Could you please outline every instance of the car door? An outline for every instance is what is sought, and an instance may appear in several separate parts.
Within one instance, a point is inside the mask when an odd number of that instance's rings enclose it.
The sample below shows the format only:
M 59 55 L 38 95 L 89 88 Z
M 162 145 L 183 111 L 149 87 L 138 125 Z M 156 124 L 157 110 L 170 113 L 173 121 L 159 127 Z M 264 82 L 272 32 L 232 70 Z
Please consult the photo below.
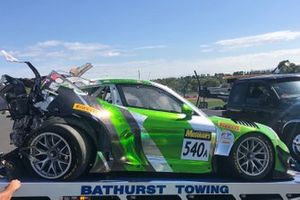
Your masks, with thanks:
M 245 111 L 244 112 L 245 106 L 245 100 L 247 92 L 248 86 L 249 85 L 245 82 L 241 82 L 234 84 L 230 92 L 226 110 L 223 114 L 224 117 L 226 117 L 234 119 L 243 119 L 247 118 Z
M 273 126 L 272 118 L 276 119 L 275 118 L 276 112 L 275 113 L 273 108 L 272 110 L 273 103 L 272 99 L 274 99 L 274 94 L 271 90 L 269 86 L 262 81 L 257 81 L 253 82 L 250 82 L 247 91 L 245 103 L 245 112 L 248 120 L 265 124 L 269 126 Z
M 153 85 L 133 84 L 119 84 L 118 87 L 123 104 L 131 113 L 139 124 L 141 131 L 141 142 L 142 150 L 155 171 L 196 172 L 209 172 L 211 169 L 211 152 L 212 145 L 210 145 L 212 140 L 211 132 L 207 131 L 207 119 L 196 114 L 190 119 L 185 118 L 186 115 L 182 113 L 182 107 L 184 103 L 174 96 L 166 91 Z M 196 143 L 191 136 L 203 138 L 196 138 Z M 197 117 L 201 118 L 200 121 Z

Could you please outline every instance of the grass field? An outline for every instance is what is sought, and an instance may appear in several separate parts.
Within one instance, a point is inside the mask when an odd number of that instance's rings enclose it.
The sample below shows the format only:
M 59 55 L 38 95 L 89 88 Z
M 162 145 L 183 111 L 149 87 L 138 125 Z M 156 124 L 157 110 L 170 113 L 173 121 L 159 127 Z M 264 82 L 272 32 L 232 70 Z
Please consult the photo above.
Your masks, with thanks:
M 222 101 L 223 100 L 212 98 L 206 98 L 205 101 L 208 102 L 208 108 L 210 108 L 222 106 L 226 103 Z M 196 104 L 197 98 L 187 98 L 187 100 L 188 100 L 194 104 Z M 204 99 L 200 98 L 200 102 L 201 101 Z

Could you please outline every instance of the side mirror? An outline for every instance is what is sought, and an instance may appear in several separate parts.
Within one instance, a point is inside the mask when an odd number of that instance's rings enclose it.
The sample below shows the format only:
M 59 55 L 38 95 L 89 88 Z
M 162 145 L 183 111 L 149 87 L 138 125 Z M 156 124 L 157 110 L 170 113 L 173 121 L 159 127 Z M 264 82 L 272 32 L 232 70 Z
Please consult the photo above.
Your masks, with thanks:
M 186 115 L 184 119 L 187 120 L 191 119 L 194 111 L 193 110 L 191 107 L 186 104 L 183 104 L 182 107 L 182 113 L 184 113 Z

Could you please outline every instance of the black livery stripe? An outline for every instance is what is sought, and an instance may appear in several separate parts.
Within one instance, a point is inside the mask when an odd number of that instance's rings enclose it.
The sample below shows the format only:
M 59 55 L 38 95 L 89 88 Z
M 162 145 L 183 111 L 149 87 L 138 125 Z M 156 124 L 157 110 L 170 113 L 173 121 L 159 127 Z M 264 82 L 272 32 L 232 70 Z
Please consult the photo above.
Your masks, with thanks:
M 147 164 L 145 167 L 147 171 L 155 171 L 155 170 L 152 166 L 148 161 L 143 150 L 142 143 L 141 135 L 141 131 L 139 126 L 137 122 L 132 115 L 127 109 L 121 108 L 120 109 L 120 110 L 125 118 L 130 127 L 131 131 L 134 135 L 135 139 L 134 142 L 135 140 L 136 151 L 140 158 L 141 158 L 147 162 Z
M 105 128 L 109 134 L 111 142 L 112 148 L 112 153 L 114 157 L 114 158 L 117 163 L 114 163 L 112 167 L 115 168 L 116 168 L 119 170 L 124 170 L 124 164 L 127 160 L 126 159 L 124 150 L 121 144 L 120 143 L 120 139 L 114 126 L 109 118 L 103 116 L 99 116 L 99 118 L 105 127 Z M 104 112 L 106 111 L 99 103 L 95 98 L 88 96 L 86 96 L 85 99 L 90 105 L 91 106 L 99 110 Z

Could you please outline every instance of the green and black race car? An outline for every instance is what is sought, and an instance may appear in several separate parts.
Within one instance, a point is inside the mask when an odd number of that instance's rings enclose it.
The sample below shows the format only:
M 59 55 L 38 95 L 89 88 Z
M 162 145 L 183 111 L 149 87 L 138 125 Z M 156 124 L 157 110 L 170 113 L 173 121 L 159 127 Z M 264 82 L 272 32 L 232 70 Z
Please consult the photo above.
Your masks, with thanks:
M 97 106 L 74 104 L 73 109 L 80 112 L 87 112 L 94 116 L 105 115 L 109 121 L 108 134 L 113 135 L 104 143 L 110 146 L 111 151 L 106 152 L 98 151 L 98 158 L 107 158 L 101 160 L 102 163 L 94 166 L 101 166 L 101 170 L 108 171 L 120 170 L 131 171 L 144 171 L 190 173 L 209 173 L 215 170 L 230 171 L 244 179 L 253 181 L 272 176 L 281 176 L 285 174 L 288 166 L 289 151 L 285 145 L 271 128 L 260 124 L 244 121 L 238 121 L 214 116 L 208 117 L 191 103 L 183 98 L 168 87 L 149 81 L 112 79 L 108 80 L 98 80 L 86 86 L 80 88 L 88 93 L 88 95 L 97 99 Z M 100 168 L 95 167 L 91 170 L 97 172 Z M 97 107 L 103 109 L 100 113 Z M 114 164 L 109 164 L 110 160 Z
M 19 148 L 28 169 L 38 176 L 48 179 L 57 180 L 72 180 L 89 171 L 102 173 L 112 171 L 196 173 L 205 173 L 229 171 L 243 179 L 251 181 L 262 180 L 269 177 L 281 177 L 286 175 L 289 157 L 289 150 L 272 129 L 261 124 L 218 117 L 208 117 L 200 110 L 191 103 L 167 87 L 150 81 L 128 80 L 115 79 L 91 81 L 67 74 L 63 74 L 53 71 L 46 77 L 41 77 L 31 63 L 25 62 L 36 75 L 30 94 L 25 89 L 25 84 L 23 80 L 4 75 L 0 82 L 0 94 L 7 102 L 9 111 L 14 122 L 13 131 L 11 135 L 12 143 Z M 6 55 L 9 60 L 16 61 L 12 56 Z

